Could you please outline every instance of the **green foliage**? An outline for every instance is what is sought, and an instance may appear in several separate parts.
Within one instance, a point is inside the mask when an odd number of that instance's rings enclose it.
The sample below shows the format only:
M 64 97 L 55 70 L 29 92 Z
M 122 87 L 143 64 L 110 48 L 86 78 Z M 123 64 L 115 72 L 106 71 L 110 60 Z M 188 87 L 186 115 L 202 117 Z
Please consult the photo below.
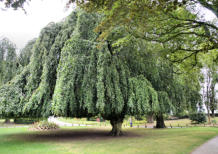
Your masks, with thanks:
M 77 16 L 73 12 L 72 15 L 59 24 L 50 23 L 47 27 L 43 29 L 33 48 L 25 48 L 27 49 L 31 49 L 31 51 L 24 51 L 27 52 L 31 52 L 32 54 L 30 62 L 27 66 L 23 68 L 22 72 L 17 76 L 15 78 L 8 86 L 12 88 L 7 91 L 3 90 L 2 96 L 5 92 L 5 97 L 0 97 L 5 100 L 9 98 L 14 100 L 7 103 L 13 108 L 14 108 L 13 104 L 18 104 L 19 110 L 14 109 L 14 110 L 10 109 L 11 112 L 10 115 L 19 115 L 26 116 L 26 115 L 35 117 L 48 116 L 50 113 L 51 103 L 49 103 L 52 97 L 53 92 L 56 81 L 56 70 L 59 60 L 61 50 L 64 45 L 65 41 L 70 37 L 76 24 L 75 20 L 76 20 Z M 1 111 L 3 112 L 8 111 L 3 109 Z M 8 95 L 9 91 L 11 95 Z M 18 93 L 20 95 L 15 95 Z M 17 98 L 19 99 L 14 99 L 12 98 Z M 16 90 L 16 92 L 12 91 Z M 39 110 L 36 109 L 39 108 Z
M 3 85 L 0 89 L 0 115 L 4 117 L 16 117 L 22 114 L 22 104 L 20 103 L 23 98 L 22 92 L 20 88 L 14 85 L 6 84 L 7 85 Z
M 22 68 L 29 64 L 31 55 L 32 55 L 32 50 L 34 45 L 36 41 L 36 39 L 31 39 L 33 40 L 30 40 L 20 52 L 18 59 L 18 61 Z
M 34 122 L 38 122 L 39 120 L 39 119 L 25 118 L 16 118 L 15 120 L 14 118 L 14 123 L 17 124 L 33 124 Z
M 191 122 L 200 123 L 205 123 L 207 121 L 206 118 L 205 114 L 202 112 L 194 112 L 196 113 L 191 113 L 189 118 L 191 118 L 189 119 L 193 121 Z
M 17 71 L 17 61 L 16 48 L 15 44 L 8 39 L 6 38 L 4 38 L 0 40 L 0 86 L 5 83 L 9 81 L 16 75 Z
M 129 112 L 134 114 L 132 115 L 142 115 L 145 113 L 154 112 L 158 112 L 159 109 L 160 111 L 160 105 L 158 101 L 158 95 L 156 91 L 153 88 L 151 84 L 145 77 L 141 76 L 137 77 L 137 78 L 135 77 L 130 79 L 130 96 L 128 106 L 128 107 L 130 111 Z M 137 103 L 134 103 L 135 102 Z
M 213 120 L 211 120 L 212 125 L 213 124 L 217 124 L 217 122 L 214 118 Z
M 107 40 L 112 30 L 119 26 L 123 27 L 128 33 L 124 38 L 119 38 L 115 44 L 119 44 L 125 42 L 131 37 L 136 37 L 134 38 L 150 41 L 154 44 L 158 44 L 164 47 L 162 50 L 161 55 L 173 62 L 176 66 L 180 66 L 187 71 L 196 67 L 200 67 L 199 58 L 200 53 L 206 57 L 211 50 L 217 50 L 217 32 L 218 28 L 216 23 L 204 21 L 197 14 L 194 10 L 199 9 L 197 3 L 215 13 L 216 17 L 218 15 L 217 4 L 216 0 L 210 0 L 182 1 L 176 0 L 172 1 L 168 0 L 159 0 L 153 1 L 149 0 L 145 1 L 131 0 L 133 1 L 123 0 L 118 0 L 114 1 L 106 0 L 89 0 L 85 1 L 81 0 L 70 0 L 73 2 L 77 2 L 77 5 L 91 12 L 100 12 L 105 15 L 103 19 L 96 29 L 96 31 L 101 33 L 99 40 L 103 41 Z
M 95 30 L 100 33 L 99 40 L 106 41 L 111 33 L 115 28 L 120 26 L 125 28 L 128 34 L 123 38 L 118 39 L 115 44 L 120 44 L 132 37 L 138 38 L 158 43 L 159 45 L 164 46 L 163 54 L 168 59 L 176 64 L 186 69 L 192 69 L 193 66 L 200 67 L 198 54 L 201 53 L 206 56 L 211 50 L 216 49 L 217 51 L 217 24 L 212 22 L 204 21 L 198 15 L 196 9 L 201 4 L 204 8 L 208 9 L 218 16 L 218 5 L 216 0 L 154 0 L 156 1 L 150 0 L 143 1 L 135 0 L 118 0 L 114 1 L 108 0 L 69 0 L 68 5 L 71 3 L 76 3 L 80 7 L 92 12 L 96 12 L 104 14 L 104 17 L 98 25 Z M 3 1 L 6 7 L 18 8 L 22 8 L 23 4 L 29 0 L 10 0 Z
M 182 111 L 184 112 L 179 112 L 176 114 L 175 115 L 177 118 L 182 119 L 190 117 L 189 116 L 189 115 L 188 111 Z
M 174 108 L 172 103 L 171 102 L 167 93 L 163 91 L 158 91 L 158 99 L 159 105 L 160 107 L 159 112 L 164 113 L 171 113 L 169 112 L 173 110 L 173 108 Z
M 68 41 L 62 52 L 62 57 L 59 66 L 58 71 L 56 88 L 53 96 L 54 101 L 53 105 L 55 114 L 63 116 L 75 116 L 79 117 L 86 116 L 92 116 L 99 113 L 106 119 L 116 118 L 121 117 L 127 114 L 133 115 L 136 114 L 145 114 L 149 109 L 150 111 L 149 101 L 157 104 L 157 95 L 148 81 L 144 77 L 132 78 L 130 76 L 128 67 L 120 61 L 119 56 L 111 54 L 114 53 L 105 46 L 99 51 L 97 47 L 97 43 L 82 39 L 78 39 L 78 36 L 76 36 L 69 41 Z

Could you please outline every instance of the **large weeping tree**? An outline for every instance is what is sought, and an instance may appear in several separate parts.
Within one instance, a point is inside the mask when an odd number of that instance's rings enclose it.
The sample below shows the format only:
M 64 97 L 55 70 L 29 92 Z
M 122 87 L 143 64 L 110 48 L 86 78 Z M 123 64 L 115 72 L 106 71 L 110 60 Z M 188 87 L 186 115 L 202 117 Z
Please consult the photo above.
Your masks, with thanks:
M 104 119 L 109 120 L 112 126 L 112 130 L 110 134 L 114 136 L 118 136 L 122 134 L 121 127 L 125 115 L 144 115 L 148 112 L 155 111 L 159 111 L 160 107 L 158 103 L 158 93 L 153 89 L 152 85 L 144 76 L 139 73 L 141 68 L 139 67 L 136 74 L 135 69 L 131 68 L 131 63 L 135 64 L 135 61 L 131 61 L 131 57 L 136 56 L 135 47 L 129 44 L 122 46 L 114 47 L 112 42 L 123 35 L 122 30 L 118 29 L 115 33 L 111 34 L 111 38 L 99 44 L 97 40 L 99 34 L 93 31 L 101 19 L 100 15 L 87 13 L 80 11 L 75 11 L 68 18 L 57 24 L 51 23 L 45 28 L 41 32 L 39 37 L 34 44 L 31 50 L 31 56 L 29 64 L 22 69 L 24 70 L 11 81 L 0 88 L 0 115 L 6 117 L 47 117 L 51 115 L 70 117 L 89 117 L 97 115 L 101 115 Z
M 87 20 L 84 23 L 84 18 L 87 18 L 87 15 L 81 15 L 78 20 L 78 22 L 82 22 L 77 25 L 74 36 L 69 40 L 67 42 L 61 53 L 61 57 L 57 71 L 57 78 L 53 98 L 52 109 L 56 115 L 70 117 L 87 117 L 96 115 L 100 115 L 105 119 L 110 121 L 112 128 L 111 135 L 116 136 L 122 135 L 121 128 L 125 115 L 143 115 L 151 109 L 156 110 L 158 107 L 157 93 L 152 87 L 152 86 L 145 77 L 132 75 L 131 69 L 126 62 L 127 62 L 126 53 L 131 48 L 129 46 L 117 48 L 112 47 L 111 40 L 116 39 L 115 35 L 110 37 L 112 38 L 103 44 L 99 44 L 96 40 L 98 36 L 93 31 L 96 25 L 96 22 L 91 22 Z M 149 102 L 153 102 L 153 106 L 149 106 Z M 135 54 L 133 50 L 131 54 Z M 89 30 L 87 34 L 87 29 Z

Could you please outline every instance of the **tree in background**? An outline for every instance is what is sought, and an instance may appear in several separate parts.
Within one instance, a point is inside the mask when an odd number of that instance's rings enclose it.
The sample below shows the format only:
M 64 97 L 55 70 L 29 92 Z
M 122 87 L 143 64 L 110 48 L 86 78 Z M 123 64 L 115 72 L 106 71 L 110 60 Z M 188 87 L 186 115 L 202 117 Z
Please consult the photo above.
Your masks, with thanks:
M 5 38 L 4 38 L 0 40 L 0 86 L 1 86 L 9 81 L 16 75 L 17 71 L 17 61 L 16 48 L 15 44 L 10 41 L 9 39 Z M 10 121 L 10 119 L 6 119 L 5 122 L 5 123 L 9 123 Z
M 217 50 L 214 50 L 210 52 L 210 55 L 203 59 L 201 59 L 202 64 L 204 68 L 203 69 L 203 76 L 204 78 L 202 82 L 203 94 L 204 102 L 207 109 L 208 115 L 207 113 L 209 122 L 210 124 L 210 111 L 211 111 L 213 118 L 215 115 L 214 111 L 217 109 L 217 102 L 216 93 L 217 93 L 215 88 L 217 83 L 218 83 L 218 71 L 217 73 L 218 67 L 218 55 Z
M 9 81 L 15 76 L 16 72 L 17 65 L 16 63 L 17 57 L 16 52 L 16 48 L 15 44 L 10 41 L 9 39 L 5 38 L 4 38 L 0 40 L 0 85 L 1 85 Z
M 35 118 L 42 117 L 47 117 L 52 114 L 51 111 L 51 101 L 53 94 L 54 89 L 56 82 L 56 70 L 59 62 L 61 51 L 65 43 L 71 36 L 74 30 L 76 24 L 77 18 L 76 13 L 72 13 L 72 15 L 62 22 L 57 24 L 53 23 L 48 24 L 41 32 L 39 37 L 34 44 L 32 50 L 27 52 L 32 54 L 29 64 L 22 68 L 22 71 L 12 80 L 8 83 L 2 86 L 0 90 L 0 103 L 1 101 L 0 110 L 0 115 L 1 115 L 7 118 L 31 117 Z M 29 106 L 31 109 L 30 111 Z
M 30 40 L 20 52 L 18 58 L 18 62 L 21 68 L 22 66 L 22 68 L 29 64 L 32 53 L 32 50 L 34 45 L 36 41 L 36 38 L 35 38 L 31 40 Z

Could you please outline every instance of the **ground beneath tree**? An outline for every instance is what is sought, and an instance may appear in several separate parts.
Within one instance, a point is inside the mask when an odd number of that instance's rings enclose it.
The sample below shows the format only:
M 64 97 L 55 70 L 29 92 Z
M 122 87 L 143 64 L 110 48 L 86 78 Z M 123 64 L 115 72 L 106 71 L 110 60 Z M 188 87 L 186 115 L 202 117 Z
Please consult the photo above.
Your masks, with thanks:
M 69 130 L 71 129 L 65 129 L 50 131 L 46 131 L 36 132 L 24 134 L 16 134 L 8 135 L 9 139 L 10 137 L 16 139 L 17 139 L 21 141 L 28 142 L 34 141 L 36 142 L 38 141 L 43 142 L 53 142 L 62 141 L 60 142 L 68 141 L 72 141 L 91 140 L 102 140 L 115 139 L 118 137 L 116 137 L 109 136 L 110 129 L 99 129 L 93 128 L 86 129 L 88 128 L 82 129 L 80 128 L 78 129 Z M 124 135 L 117 138 L 129 138 L 140 137 L 140 135 L 132 132 L 125 132 L 124 130 Z
M 218 154 L 218 136 L 216 136 L 216 137 L 208 141 L 202 145 L 192 152 L 192 154 Z

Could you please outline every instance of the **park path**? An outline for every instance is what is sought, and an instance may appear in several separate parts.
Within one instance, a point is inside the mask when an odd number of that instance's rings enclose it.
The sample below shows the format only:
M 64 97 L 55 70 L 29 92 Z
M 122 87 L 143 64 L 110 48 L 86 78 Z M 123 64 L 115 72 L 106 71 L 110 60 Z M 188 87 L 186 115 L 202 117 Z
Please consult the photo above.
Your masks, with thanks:
M 58 118 L 53 117 L 49 117 L 48 120 L 48 122 L 52 122 L 58 125 L 59 126 L 69 126 L 67 127 L 76 126 L 90 126 L 92 125 L 78 124 L 69 123 L 58 120 Z
M 218 154 L 218 136 L 216 136 L 216 137 L 208 141 L 193 151 L 191 154 Z

